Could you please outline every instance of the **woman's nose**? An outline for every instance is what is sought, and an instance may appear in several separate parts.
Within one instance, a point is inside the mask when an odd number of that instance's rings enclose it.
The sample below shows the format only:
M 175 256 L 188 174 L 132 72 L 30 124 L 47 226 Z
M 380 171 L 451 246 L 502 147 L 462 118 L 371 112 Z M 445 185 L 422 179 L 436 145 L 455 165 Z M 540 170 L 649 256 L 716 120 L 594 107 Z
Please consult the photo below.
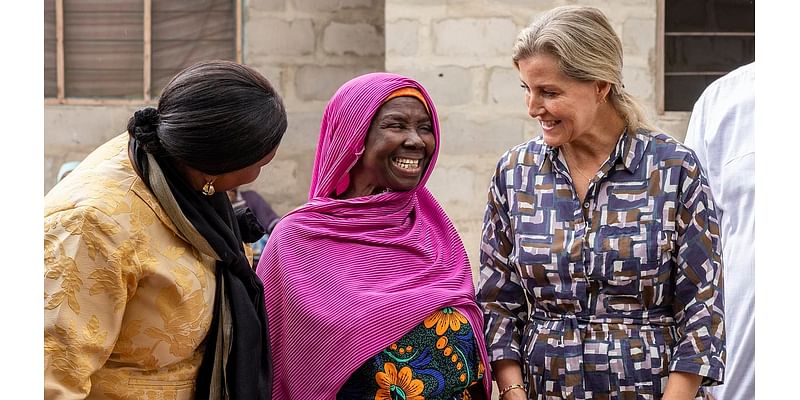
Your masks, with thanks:
M 543 114 L 544 114 L 544 109 L 543 105 L 541 101 L 531 96 L 528 101 L 528 112 L 531 117 L 535 118 Z
M 404 146 L 415 148 L 424 148 L 425 144 L 419 132 L 414 128 L 410 128 L 404 142 Z

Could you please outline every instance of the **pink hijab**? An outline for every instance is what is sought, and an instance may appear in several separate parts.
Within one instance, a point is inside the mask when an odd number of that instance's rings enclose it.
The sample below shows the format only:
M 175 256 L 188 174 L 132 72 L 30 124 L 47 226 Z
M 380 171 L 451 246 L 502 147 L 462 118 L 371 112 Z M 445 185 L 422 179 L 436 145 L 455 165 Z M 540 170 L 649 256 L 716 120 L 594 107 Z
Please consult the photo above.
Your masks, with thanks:
M 437 201 L 424 186 L 434 167 L 440 145 L 439 125 L 434 105 L 424 88 L 412 79 L 390 73 L 373 73 L 358 77 L 344 84 L 332 97 L 323 115 L 308 203 L 289 213 L 278 223 L 260 259 L 257 272 L 263 283 L 274 371 L 273 399 L 308 399 L 333 400 L 341 387 L 362 364 L 408 332 L 435 311 L 448 306 L 458 309 L 471 323 L 485 370 L 484 381 L 487 399 L 492 388 L 483 335 L 483 315 L 476 303 L 470 265 L 462 243 L 453 225 Z M 421 92 L 429 106 L 436 142 L 436 149 L 420 184 L 412 191 L 387 193 L 342 200 L 331 198 L 332 193 L 347 187 L 348 173 L 362 154 L 371 120 L 387 97 L 395 90 L 411 86 Z

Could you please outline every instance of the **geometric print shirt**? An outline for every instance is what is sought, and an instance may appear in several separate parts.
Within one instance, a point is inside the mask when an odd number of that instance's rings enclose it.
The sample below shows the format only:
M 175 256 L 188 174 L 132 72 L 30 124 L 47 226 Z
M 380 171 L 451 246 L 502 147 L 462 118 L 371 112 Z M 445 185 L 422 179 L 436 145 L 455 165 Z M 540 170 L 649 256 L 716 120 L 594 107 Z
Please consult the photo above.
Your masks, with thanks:
M 624 131 L 610 156 L 590 182 L 585 200 L 578 199 L 571 176 L 559 148 L 546 145 L 540 137 L 510 149 L 500 159 L 490 185 L 480 251 L 480 279 L 477 296 L 485 316 L 485 334 L 490 361 L 510 359 L 520 362 L 530 398 L 661 398 L 669 372 L 680 371 L 703 375 L 703 385 L 721 384 L 724 375 L 725 349 L 722 261 L 718 222 L 708 183 L 693 152 L 667 135 L 640 130 L 633 133 Z

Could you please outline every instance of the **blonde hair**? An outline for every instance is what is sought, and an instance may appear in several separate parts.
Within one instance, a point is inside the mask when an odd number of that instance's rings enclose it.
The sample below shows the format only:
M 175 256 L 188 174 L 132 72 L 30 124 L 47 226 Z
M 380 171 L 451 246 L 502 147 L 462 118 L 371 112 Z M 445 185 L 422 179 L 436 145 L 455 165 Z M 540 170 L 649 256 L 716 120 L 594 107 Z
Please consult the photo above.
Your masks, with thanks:
M 514 65 L 518 70 L 520 61 L 538 54 L 545 53 L 555 56 L 559 61 L 559 67 L 564 74 L 571 78 L 582 81 L 604 81 L 611 85 L 608 98 L 614 108 L 626 122 L 630 130 L 642 128 L 653 131 L 658 130 L 650 124 L 642 108 L 632 96 L 625 91 L 622 81 L 623 53 L 622 44 L 605 15 L 597 8 L 585 6 L 561 6 L 548 11 L 519 33 L 513 49 L 512 58 Z

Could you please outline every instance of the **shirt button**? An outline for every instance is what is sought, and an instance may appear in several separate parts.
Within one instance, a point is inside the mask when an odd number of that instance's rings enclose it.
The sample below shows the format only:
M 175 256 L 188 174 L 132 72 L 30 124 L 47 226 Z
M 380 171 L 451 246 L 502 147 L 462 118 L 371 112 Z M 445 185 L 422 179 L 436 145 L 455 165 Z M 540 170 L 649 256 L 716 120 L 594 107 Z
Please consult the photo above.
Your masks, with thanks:
M 585 202 L 583 205 L 584 208 L 588 209 L 590 204 L 588 203 L 590 202 Z

